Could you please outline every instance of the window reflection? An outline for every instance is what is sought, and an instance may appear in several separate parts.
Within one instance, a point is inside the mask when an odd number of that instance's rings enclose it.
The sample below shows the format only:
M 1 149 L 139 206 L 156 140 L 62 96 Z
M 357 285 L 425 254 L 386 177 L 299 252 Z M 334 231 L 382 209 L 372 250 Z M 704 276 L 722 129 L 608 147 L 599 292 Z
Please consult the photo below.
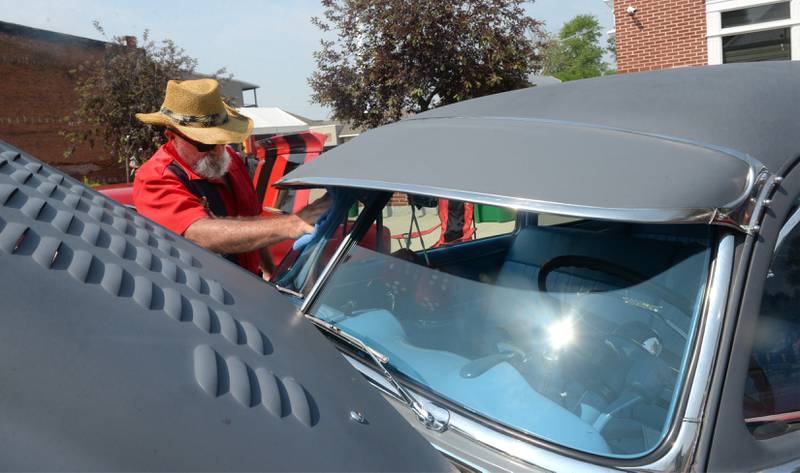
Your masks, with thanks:
M 791 35 L 789 27 L 781 29 L 756 32 L 723 37 L 723 63 L 729 63 L 750 62 L 780 60 L 791 60 Z
M 769 438 L 800 428 L 800 227 L 795 226 L 785 237 L 776 251 L 765 286 L 750 362 L 743 406 L 746 422 L 756 438 Z

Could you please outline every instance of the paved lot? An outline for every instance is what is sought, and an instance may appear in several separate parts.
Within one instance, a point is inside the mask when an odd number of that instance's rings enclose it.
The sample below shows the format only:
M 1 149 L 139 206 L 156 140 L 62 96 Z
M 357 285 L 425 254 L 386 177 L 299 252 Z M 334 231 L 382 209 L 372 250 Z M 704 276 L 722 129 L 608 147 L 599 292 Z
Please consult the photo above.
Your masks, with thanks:
M 408 234 L 410 229 L 414 232 L 418 231 L 416 225 L 412 225 L 411 212 L 406 207 L 399 209 L 393 209 L 392 215 L 384 218 L 384 225 L 389 228 L 392 235 Z M 501 223 L 491 222 L 481 222 L 476 225 L 476 238 L 483 238 L 511 232 L 514 228 L 515 221 Z M 424 213 L 417 210 L 416 214 L 419 227 L 423 232 L 437 226 L 441 223 L 435 209 L 425 209 Z M 425 248 L 430 248 L 438 242 L 441 234 L 441 229 L 437 228 L 422 237 L 422 241 L 418 238 L 414 238 L 410 246 L 412 250 L 417 251 L 423 248 L 423 241 Z M 392 252 L 406 246 L 405 240 L 401 238 L 397 239 L 393 238 L 391 248 Z

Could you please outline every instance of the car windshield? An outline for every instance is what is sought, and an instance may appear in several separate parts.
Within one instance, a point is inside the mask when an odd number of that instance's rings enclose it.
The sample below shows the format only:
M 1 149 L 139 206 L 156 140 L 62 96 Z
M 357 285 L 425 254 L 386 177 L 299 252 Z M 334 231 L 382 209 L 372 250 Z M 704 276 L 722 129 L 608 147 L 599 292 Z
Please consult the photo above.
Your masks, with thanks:
M 353 245 L 332 273 L 310 309 L 311 314 L 355 336 L 388 357 L 390 370 L 455 407 L 527 434 L 585 452 L 612 457 L 640 457 L 657 447 L 671 424 L 692 345 L 710 265 L 710 231 L 707 226 L 629 224 L 557 217 L 429 198 L 394 195 L 372 226 L 371 237 Z M 375 223 L 382 233 L 382 245 L 375 245 Z

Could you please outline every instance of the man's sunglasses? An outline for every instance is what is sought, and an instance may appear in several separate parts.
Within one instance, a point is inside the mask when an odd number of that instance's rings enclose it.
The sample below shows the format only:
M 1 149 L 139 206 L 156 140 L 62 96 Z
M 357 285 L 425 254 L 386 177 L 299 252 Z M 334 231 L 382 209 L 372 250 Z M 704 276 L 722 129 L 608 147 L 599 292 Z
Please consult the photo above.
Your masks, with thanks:
M 179 136 L 185 141 L 189 143 L 195 147 L 199 152 L 207 152 L 212 150 L 218 145 L 214 144 L 208 144 L 199 142 L 191 139 L 182 134 L 177 132 L 173 130 L 176 135 Z

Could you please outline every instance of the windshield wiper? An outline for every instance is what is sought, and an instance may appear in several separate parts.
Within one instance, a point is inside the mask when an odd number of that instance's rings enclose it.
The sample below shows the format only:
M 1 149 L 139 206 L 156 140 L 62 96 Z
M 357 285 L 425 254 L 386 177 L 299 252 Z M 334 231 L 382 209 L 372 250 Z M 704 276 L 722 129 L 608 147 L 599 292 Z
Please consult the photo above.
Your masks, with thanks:
M 386 380 L 395 388 L 402 400 L 415 415 L 420 422 L 428 429 L 438 432 L 444 432 L 448 428 L 447 423 L 439 420 L 425 408 L 419 401 L 394 378 L 385 366 L 389 362 L 389 358 L 385 355 L 370 347 L 360 339 L 321 319 L 309 314 L 304 314 L 307 319 L 327 332 L 345 341 L 368 355 L 379 369 Z

